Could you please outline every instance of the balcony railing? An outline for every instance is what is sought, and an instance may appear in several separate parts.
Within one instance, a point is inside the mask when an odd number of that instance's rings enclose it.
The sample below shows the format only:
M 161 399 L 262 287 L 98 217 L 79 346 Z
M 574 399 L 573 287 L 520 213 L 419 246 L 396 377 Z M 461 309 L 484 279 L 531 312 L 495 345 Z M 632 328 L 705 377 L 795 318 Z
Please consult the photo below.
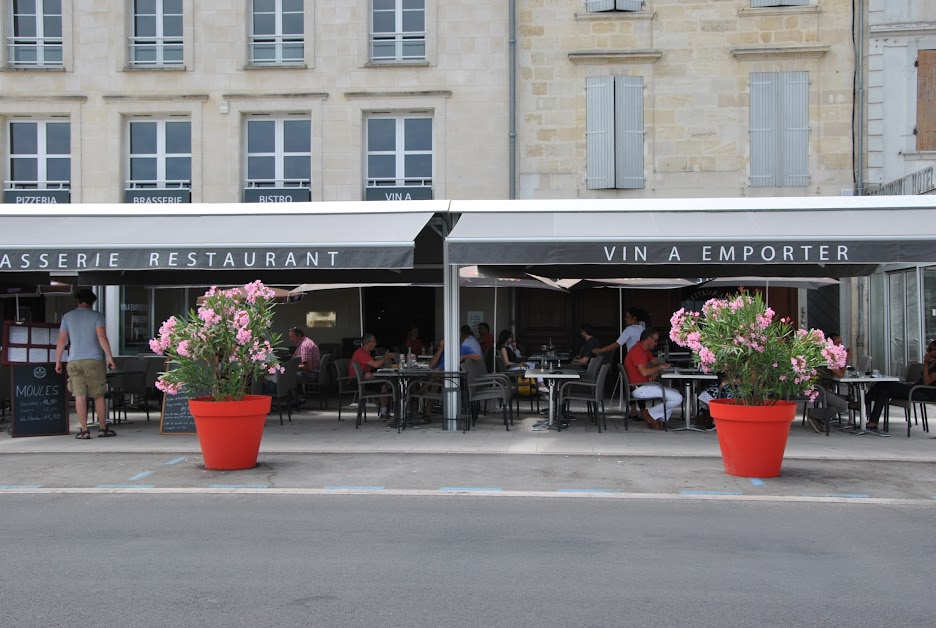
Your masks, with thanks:
M 191 180 L 128 180 L 126 183 L 126 189 L 191 189 Z
M 426 32 L 397 32 L 395 33 L 372 33 L 370 42 L 371 50 L 371 60 L 378 62 L 395 62 L 425 60 L 426 56 Z
M 70 189 L 70 181 L 38 181 L 16 180 L 6 180 L 4 183 L 4 189 L 11 190 L 66 190 Z
M 183 65 L 183 39 L 178 37 L 131 37 L 129 45 L 131 65 L 139 67 L 179 67 Z
M 260 65 L 296 64 L 304 62 L 304 36 L 267 36 L 251 36 L 249 47 L 251 65 Z
M 44 37 L 42 38 L 13 36 L 7 38 L 8 56 L 8 64 L 12 67 L 63 67 L 63 38 Z

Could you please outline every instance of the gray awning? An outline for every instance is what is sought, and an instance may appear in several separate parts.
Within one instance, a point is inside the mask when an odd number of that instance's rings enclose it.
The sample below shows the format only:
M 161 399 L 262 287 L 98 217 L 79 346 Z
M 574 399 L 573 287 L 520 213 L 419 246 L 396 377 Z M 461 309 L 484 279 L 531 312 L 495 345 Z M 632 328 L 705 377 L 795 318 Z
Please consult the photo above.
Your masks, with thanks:
M 770 269 L 770 274 L 802 274 L 840 276 L 865 273 L 872 266 L 883 263 L 936 263 L 936 213 L 930 208 L 896 209 L 838 209 L 826 209 L 737 211 L 733 210 L 550 212 L 465 213 L 447 238 L 451 262 L 459 265 L 498 264 L 577 268 L 572 274 L 613 266 L 636 266 L 647 276 L 662 276 L 660 272 L 674 272 L 677 277 L 708 268 L 706 274 L 753 274 L 751 266 Z M 828 272 L 817 272 L 816 267 L 824 267 Z
M 433 211 L 378 211 L 369 212 L 365 206 L 359 211 L 342 213 L 304 212 L 297 206 L 279 212 L 277 206 L 255 206 L 252 214 L 240 208 L 236 211 L 214 211 L 197 206 L 155 213 L 128 213 L 126 206 L 117 206 L 110 212 L 83 213 L 80 205 L 45 213 L 4 210 L 0 216 L 0 272 L 94 273 L 136 271 L 242 271 L 377 269 L 412 269 L 415 239 L 433 215 Z

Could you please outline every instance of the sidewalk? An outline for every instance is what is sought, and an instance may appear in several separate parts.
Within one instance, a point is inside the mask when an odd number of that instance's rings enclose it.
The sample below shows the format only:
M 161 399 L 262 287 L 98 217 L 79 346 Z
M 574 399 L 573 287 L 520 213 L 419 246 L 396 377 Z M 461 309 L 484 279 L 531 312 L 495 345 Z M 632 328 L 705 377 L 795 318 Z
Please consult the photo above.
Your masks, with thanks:
M 260 454 L 283 453 L 530 454 L 543 454 L 573 456 L 627 456 L 693 458 L 716 458 L 720 456 L 716 432 L 661 432 L 648 430 L 640 423 L 631 423 L 627 432 L 618 412 L 611 411 L 608 420 L 608 430 L 600 433 L 580 415 L 568 430 L 535 432 L 530 430 L 537 416 L 524 413 L 509 432 L 505 431 L 498 412 L 481 417 L 476 428 L 466 433 L 442 430 L 438 421 L 417 429 L 408 429 L 399 434 L 372 416 L 371 421 L 356 430 L 354 409 L 342 410 L 342 421 L 337 421 L 337 411 L 306 410 L 293 414 L 293 421 L 280 427 L 278 414 L 268 416 Z M 823 460 L 936 462 L 936 429 L 932 437 L 918 425 L 912 426 L 910 439 L 906 437 L 906 424 L 902 416 L 893 411 L 890 438 L 867 435 L 859 436 L 835 430 L 828 436 L 817 434 L 797 418 L 792 425 L 786 452 L 786 459 Z M 98 439 L 94 427 L 91 440 L 76 440 L 77 420 L 72 417 L 72 435 L 13 438 L 8 434 L 9 416 L 0 426 L 0 454 L 25 453 L 144 453 L 201 454 L 195 435 L 159 435 L 159 412 L 151 412 L 152 420 L 147 422 L 144 413 L 130 414 L 130 424 L 115 425 L 116 438 Z M 682 420 L 674 415 L 671 427 L 680 427 Z

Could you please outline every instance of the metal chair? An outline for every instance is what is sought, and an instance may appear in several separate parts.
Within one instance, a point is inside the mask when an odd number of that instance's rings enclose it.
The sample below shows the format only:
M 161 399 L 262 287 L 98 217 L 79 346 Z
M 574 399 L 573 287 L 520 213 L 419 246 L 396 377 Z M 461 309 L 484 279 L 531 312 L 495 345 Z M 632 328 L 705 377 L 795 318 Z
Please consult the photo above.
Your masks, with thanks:
M 559 407 L 567 412 L 570 401 L 585 401 L 588 415 L 597 426 L 600 434 L 602 430 L 602 421 L 607 430 L 607 420 L 604 402 L 604 388 L 607 375 L 610 370 L 610 363 L 603 363 L 599 360 L 591 359 L 592 362 L 598 361 L 600 365 L 597 376 L 593 381 L 574 380 L 562 383 L 559 388 Z M 562 421 L 558 423 L 560 430 Z
M 334 374 L 334 380 L 337 386 L 338 396 L 338 420 L 342 421 L 342 411 L 345 396 L 350 396 L 352 405 L 357 394 L 356 381 L 356 377 L 349 373 L 351 361 L 346 358 L 340 358 L 332 362 Z
M 658 382 L 631 384 L 624 365 L 619 363 L 617 366 L 618 370 L 625 402 L 624 408 L 630 408 L 632 401 L 636 401 L 636 399 L 632 399 L 631 394 L 633 390 L 639 386 L 655 386 L 659 387 L 659 395 L 654 397 L 643 397 L 642 400 L 647 401 L 654 401 L 658 399 L 663 403 L 665 416 L 665 395 L 662 384 Z M 628 418 L 625 416 L 625 431 L 628 431 Z M 668 421 L 663 421 L 664 429 L 668 431 Z
M 906 399 L 896 398 L 888 399 L 884 413 L 884 424 L 883 428 L 885 432 L 889 430 L 889 410 L 891 406 L 904 408 L 905 419 L 907 423 L 907 436 L 910 437 L 911 429 L 911 408 L 913 416 L 913 425 L 918 423 L 917 409 L 919 408 L 923 431 L 929 432 L 928 426 L 927 403 L 936 401 L 936 386 L 928 385 L 913 385 L 921 379 L 923 374 L 923 365 L 919 362 L 910 362 L 906 368 L 903 382 L 912 386 Z
M 391 397 L 389 408 L 396 409 L 397 405 L 397 396 L 396 387 L 384 379 L 366 379 L 359 363 L 350 362 L 356 376 L 358 403 L 356 423 L 356 430 L 362 423 L 362 419 L 366 423 L 366 406 L 368 401 L 376 401 L 379 408 L 382 398 Z M 402 426 L 403 417 L 396 417 L 398 429 Z
M 318 397 L 320 404 L 320 409 L 328 409 L 327 395 L 331 378 L 330 363 L 331 365 L 331 354 L 323 354 L 320 359 L 317 379 L 313 381 L 304 380 L 300 380 L 300 394 L 304 397 Z
M 500 401 L 505 429 L 509 432 L 509 425 L 513 423 L 513 414 L 511 404 L 511 391 L 508 378 L 501 374 L 487 374 L 482 362 L 477 360 L 466 360 L 461 364 L 467 375 L 466 392 L 471 425 L 475 425 L 480 411 L 481 402 L 494 401 Z
M 288 421 L 291 422 L 292 406 L 298 397 L 298 370 L 299 358 L 293 358 L 282 363 L 284 371 L 278 375 L 276 383 L 276 392 L 272 397 L 272 402 L 275 403 L 279 416 L 281 425 L 283 425 L 283 410 L 285 405 Z

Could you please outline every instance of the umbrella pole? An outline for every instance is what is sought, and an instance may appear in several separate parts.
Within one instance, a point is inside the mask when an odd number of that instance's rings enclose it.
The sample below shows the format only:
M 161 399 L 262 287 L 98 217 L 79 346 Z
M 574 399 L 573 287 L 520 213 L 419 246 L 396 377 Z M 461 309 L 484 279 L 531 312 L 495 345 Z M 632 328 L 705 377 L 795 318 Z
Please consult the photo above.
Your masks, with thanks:
M 358 287 L 359 293 L 359 320 L 360 332 L 359 337 L 363 337 L 364 333 L 364 319 L 363 296 L 363 290 L 360 286 Z
M 612 402 L 616 392 L 620 393 L 619 400 L 618 409 L 622 409 L 623 407 L 624 392 L 620 373 L 619 372 L 614 386 L 612 390 L 611 398 Z M 623 330 L 623 320 L 622 297 L 622 288 L 618 286 L 619 306 L 619 327 Z M 621 363 L 623 363 L 624 357 L 625 347 L 621 347 Z
M 493 318 L 494 332 L 497 333 L 497 295 L 498 291 L 495 283 L 494 290 L 494 295 Z M 497 370 L 497 363 L 495 358 L 491 366 L 493 371 L 496 372 Z M 482 359 L 485 359 L 485 356 L 482 356 Z

